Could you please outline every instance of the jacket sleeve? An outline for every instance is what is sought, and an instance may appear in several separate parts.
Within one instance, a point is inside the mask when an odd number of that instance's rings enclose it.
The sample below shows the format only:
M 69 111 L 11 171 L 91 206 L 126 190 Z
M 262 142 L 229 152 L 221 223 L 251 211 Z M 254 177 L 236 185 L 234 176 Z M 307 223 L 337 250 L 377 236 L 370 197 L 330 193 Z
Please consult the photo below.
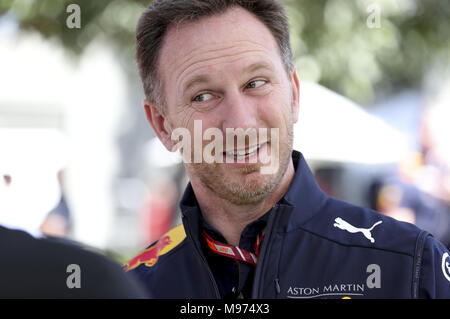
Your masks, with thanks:
M 443 244 L 438 241 L 431 236 L 427 236 L 425 240 L 423 251 L 421 273 L 419 283 L 420 290 L 419 297 L 422 298 L 441 298 L 450 299 L 450 254 Z

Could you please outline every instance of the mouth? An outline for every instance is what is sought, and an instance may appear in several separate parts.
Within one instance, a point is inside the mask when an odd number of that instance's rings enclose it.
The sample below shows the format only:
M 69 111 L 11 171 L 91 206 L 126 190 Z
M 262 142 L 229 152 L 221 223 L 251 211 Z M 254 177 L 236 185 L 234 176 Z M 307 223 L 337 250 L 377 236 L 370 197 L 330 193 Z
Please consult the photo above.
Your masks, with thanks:
M 259 154 L 260 150 L 267 146 L 269 142 L 265 142 L 260 144 L 252 146 L 242 150 L 237 150 L 227 151 L 223 152 L 224 159 L 229 159 L 225 162 L 230 163 L 235 163 L 238 161 L 242 163 L 249 163 L 251 159 L 255 159 L 254 163 L 258 162 L 257 161 L 257 157 Z

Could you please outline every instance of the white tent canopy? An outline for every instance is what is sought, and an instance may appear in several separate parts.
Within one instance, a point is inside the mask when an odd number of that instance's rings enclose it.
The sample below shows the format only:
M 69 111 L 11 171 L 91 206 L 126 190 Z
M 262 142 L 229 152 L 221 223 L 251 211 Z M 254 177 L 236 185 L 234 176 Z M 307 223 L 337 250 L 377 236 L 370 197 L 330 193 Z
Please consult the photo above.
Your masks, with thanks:
M 403 158 L 408 150 L 406 137 L 388 125 L 382 120 L 366 112 L 352 101 L 318 84 L 301 82 L 300 87 L 300 108 L 298 121 L 294 126 L 294 149 L 301 151 L 307 159 L 312 160 L 353 163 L 374 164 L 391 163 L 396 162 Z

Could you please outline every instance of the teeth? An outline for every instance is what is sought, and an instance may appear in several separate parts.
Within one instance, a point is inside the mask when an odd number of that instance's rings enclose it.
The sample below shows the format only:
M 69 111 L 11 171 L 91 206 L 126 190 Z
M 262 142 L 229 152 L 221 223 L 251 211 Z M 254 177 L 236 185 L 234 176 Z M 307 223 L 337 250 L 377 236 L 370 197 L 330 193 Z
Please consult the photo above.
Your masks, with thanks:
M 251 154 L 255 152 L 259 149 L 261 145 L 258 145 L 253 147 L 246 150 L 240 150 L 232 152 L 226 152 L 226 153 L 228 156 L 241 158 Z

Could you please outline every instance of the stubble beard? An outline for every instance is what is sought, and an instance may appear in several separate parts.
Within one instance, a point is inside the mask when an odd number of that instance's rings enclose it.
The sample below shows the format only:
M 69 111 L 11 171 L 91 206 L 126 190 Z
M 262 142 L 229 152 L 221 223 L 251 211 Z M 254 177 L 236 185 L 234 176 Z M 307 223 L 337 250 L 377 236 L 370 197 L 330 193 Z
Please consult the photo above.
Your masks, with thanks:
M 260 203 L 272 193 L 280 183 L 285 174 L 290 161 L 293 144 L 293 124 L 291 117 L 288 124 L 287 137 L 279 139 L 279 166 L 277 171 L 273 174 L 264 175 L 256 172 L 260 171 L 263 164 L 257 163 L 238 169 L 233 169 L 232 174 L 228 170 L 225 163 L 194 163 L 188 164 L 191 168 L 193 173 L 199 179 L 202 184 L 217 196 L 235 205 L 250 205 Z M 231 174 L 238 177 L 239 178 L 230 178 Z

